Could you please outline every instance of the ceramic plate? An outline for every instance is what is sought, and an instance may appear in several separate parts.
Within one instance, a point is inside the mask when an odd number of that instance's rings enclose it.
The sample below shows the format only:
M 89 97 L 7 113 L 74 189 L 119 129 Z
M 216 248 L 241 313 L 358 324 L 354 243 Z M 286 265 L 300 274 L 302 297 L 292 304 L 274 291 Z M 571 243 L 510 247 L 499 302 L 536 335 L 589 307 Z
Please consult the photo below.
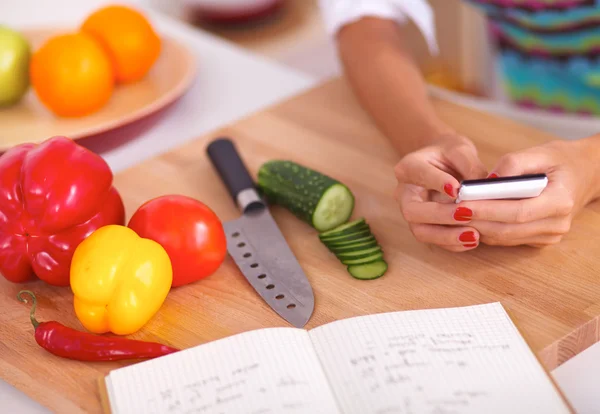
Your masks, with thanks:
M 41 104 L 31 88 L 28 93 L 19 104 L 6 108 L 0 108 L 0 152 L 23 142 L 40 142 L 52 136 L 61 135 L 76 139 L 111 130 L 140 119 L 159 110 L 177 99 L 190 87 L 196 71 L 194 56 L 187 47 L 173 39 L 163 36 L 161 55 L 145 78 L 131 85 L 118 85 L 115 89 L 110 101 L 97 112 L 81 118 L 61 118 L 54 115 Z M 61 31 L 46 29 L 24 30 L 21 32 L 29 39 L 34 50 L 38 48 L 44 40 Z

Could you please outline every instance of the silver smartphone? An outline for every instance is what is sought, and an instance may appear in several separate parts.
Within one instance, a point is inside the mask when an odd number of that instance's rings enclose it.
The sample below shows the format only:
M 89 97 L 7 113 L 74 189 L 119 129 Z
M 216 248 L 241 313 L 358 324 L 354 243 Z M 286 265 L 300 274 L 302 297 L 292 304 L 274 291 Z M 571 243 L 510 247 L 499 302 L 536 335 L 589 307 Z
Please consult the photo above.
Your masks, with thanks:
M 463 201 L 503 199 L 521 199 L 537 197 L 541 194 L 548 184 L 548 179 L 546 174 L 531 174 L 518 176 L 492 178 L 473 180 L 465 180 L 461 182 L 461 186 L 457 195 L 456 203 Z

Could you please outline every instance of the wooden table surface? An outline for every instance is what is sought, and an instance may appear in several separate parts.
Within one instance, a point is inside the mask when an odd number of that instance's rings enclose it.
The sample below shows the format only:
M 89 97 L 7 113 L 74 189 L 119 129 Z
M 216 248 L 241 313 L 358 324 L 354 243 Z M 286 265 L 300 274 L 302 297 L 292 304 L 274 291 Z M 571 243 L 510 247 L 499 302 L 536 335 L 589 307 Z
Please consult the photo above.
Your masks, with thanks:
M 225 135 L 233 138 L 253 175 L 266 160 L 277 158 L 291 159 L 328 174 L 349 185 L 356 197 L 355 217 L 365 216 L 385 250 L 390 269 L 384 277 L 373 281 L 355 281 L 318 240 L 316 232 L 279 207 L 272 209 L 275 218 L 304 269 L 314 289 L 316 305 L 314 314 L 307 327 L 311 328 L 337 319 L 386 311 L 459 306 L 499 301 L 508 309 L 546 367 L 552 369 L 598 340 L 598 316 L 600 312 L 600 246 L 596 241 L 600 232 L 600 204 L 594 204 L 585 209 L 574 223 L 572 230 L 560 245 L 543 249 L 481 247 L 471 253 L 454 254 L 414 241 L 392 197 L 395 184 L 393 169 L 398 157 L 358 104 L 344 80 L 338 79 L 330 82 L 119 174 L 114 181 L 125 201 L 129 218 L 141 203 L 153 197 L 165 194 L 186 194 L 205 202 L 224 220 L 234 219 L 239 213 L 205 155 L 205 147 L 212 138 Z M 23 287 L 0 281 L 0 376 L 52 410 L 60 413 L 100 412 L 96 379 L 124 363 L 84 363 L 60 359 L 41 350 L 34 341 L 28 314 L 30 306 L 17 302 L 15 295 Z M 185 348 L 253 329 L 287 325 L 258 297 L 229 258 L 216 273 L 204 281 L 172 290 L 162 309 L 134 338 L 158 341 L 178 347 Z M 540 132 L 444 102 L 435 102 L 440 116 L 477 143 L 483 160 L 490 167 L 502 153 L 537 144 L 553 138 Z M 53 288 L 38 282 L 25 286 L 37 293 L 39 300 L 37 317 L 41 320 L 57 320 L 69 326 L 82 329 L 73 312 L 71 291 L 67 288 Z

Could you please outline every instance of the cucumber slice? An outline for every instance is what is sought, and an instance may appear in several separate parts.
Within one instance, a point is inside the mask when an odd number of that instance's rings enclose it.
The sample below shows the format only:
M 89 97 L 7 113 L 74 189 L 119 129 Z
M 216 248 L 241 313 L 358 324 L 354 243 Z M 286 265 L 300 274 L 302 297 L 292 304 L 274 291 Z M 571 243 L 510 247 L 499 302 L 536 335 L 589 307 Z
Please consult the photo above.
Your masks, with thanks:
M 325 236 L 319 235 L 320 239 L 325 242 L 331 242 L 340 241 L 347 238 L 360 234 L 364 235 L 366 234 L 370 234 L 370 228 L 367 224 L 358 228 L 352 230 L 347 233 L 338 235 L 329 236 Z
M 368 233 L 368 235 L 356 239 L 352 239 L 347 241 L 329 242 L 323 242 L 326 246 L 333 249 L 347 247 L 354 244 L 359 243 L 367 242 L 371 241 L 376 240 L 374 236 L 372 234 Z
M 320 240 L 325 243 L 332 243 L 345 241 L 349 241 L 356 238 L 361 238 L 372 234 L 368 225 L 364 227 L 356 230 L 356 231 L 346 234 L 334 236 L 324 237 L 320 237 Z
M 371 280 L 376 279 L 384 275 L 388 268 L 388 264 L 383 260 L 379 260 L 374 262 L 365 264 L 352 265 L 348 266 L 348 271 L 350 275 L 357 279 L 364 280 Z
M 383 257 L 383 252 L 380 251 L 363 258 L 357 259 L 346 259 L 342 260 L 342 263 L 346 265 L 354 265 L 371 263 L 382 259 Z
M 341 225 L 328 231 L 322 232 L 319 236 L 321 239 L 326 238 L 345 235 L 350 234 L 354 232 L 358 229 L 362 229 L 367 226 L 365 219 L 361 217 L 361 219 L 356 220 Z
M 340 236 L 330 237 L 326 238 L 322 238 L 321 241 L 326 244 L 339 243 L 347 242 L 356 240 L 361 239 L 364 237 L 371 236 L 373 235 L 370 228 L 367 227 L 352 233 L 344 234 Z
M 362 242 L 347 246 L 339 248 L 328 248 L 332 251 L 337 254 L 352 253 L 352 252 L 361 251 L 374 247 L 378 246 L 378 242 L 375 240 L 371 240 L 373 241 Z
M 354 208 L 354 196 L 347 186 L 325 175 L 290 161 L 275 160 L 266 162 L 259 168 L 257 185 L 271 203 L 280 205 L 291 211 L 295 216 L 311 225 L 320 232 L 331 230 L 348 221 Z
M 346 223 L 328 231 L 322 232 L 319 236 L 322 242 L 343 264 L 347 265 L 347 269 L 351 276 L 357 279 L 367 280 L 379 278 L 387 271 L 388 266 L 383 257 L 383 253 L 382 249 L 364 218 L 360 218 L 351 222 Z
M 324 192 L 314 211 L 312 221 L 313 227 L 319 231 L 325 231 L 334 228 L 347 221 L 351 216 L 354 206 L 354 197 L 348 188 L 342 184 L 334 184 Z
M 380 246 L 376 245 L 376 246 L 370 248 L 348 252 L 340 253 L 336 253 L 336 255 L 341 261 L 355 259 L 359 259 L 363 258 L 368 257 L 374 254 L 382 251 Z

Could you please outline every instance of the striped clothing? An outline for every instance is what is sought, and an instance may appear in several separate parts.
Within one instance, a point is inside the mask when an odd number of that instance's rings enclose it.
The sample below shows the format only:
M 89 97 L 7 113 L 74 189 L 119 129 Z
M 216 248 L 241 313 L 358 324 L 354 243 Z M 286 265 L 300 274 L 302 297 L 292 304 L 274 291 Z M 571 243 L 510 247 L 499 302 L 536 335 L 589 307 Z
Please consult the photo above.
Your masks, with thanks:
M 481 10 L 488 18 L 490 32 L 498 48 L 498 57 L 506 91 L 511 99 L 521 105 L 542 108 L 550 111 L 600 115 L 600 0 L 463 0 Z M 426 0 L 318 0 L 328 32 L 333 35 L 344 25 L 365 16 L 378 16 L 402 23 L 410 19 L 419 27 L 433 53 L 437 52 L 435 25 L 432 9 Z
M 551 111 L 600 115 L 600 0 L 464 0 L 483 10 L 488 17 L 490 32 L 498 48 L 501 69 L 505 88 L 511 99 L 520 105 L 541 108 Z

